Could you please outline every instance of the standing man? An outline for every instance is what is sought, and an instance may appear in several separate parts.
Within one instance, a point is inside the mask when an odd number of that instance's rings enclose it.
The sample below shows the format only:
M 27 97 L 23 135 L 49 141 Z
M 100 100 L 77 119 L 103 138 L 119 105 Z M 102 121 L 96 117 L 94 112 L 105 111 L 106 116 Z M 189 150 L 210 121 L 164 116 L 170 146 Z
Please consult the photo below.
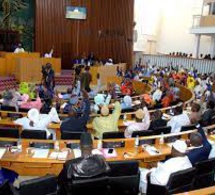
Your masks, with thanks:
M 91 69 L 89 68 L 91 67 L 87 66 L 86 65 L 85 70 L 83 73 L 82 72 L 80 77 L 81 85 L 81 89 L 83 90 L 87 90 L 85 91 L 89 92 L 91 91 L 90 87 L 90 83 L 92 80 L 92 76 L 89 71 Z
M 46 76 L 45 83 L 47 88 L 51 91 L 53 91 L 55 86 L 55 73 L 53 69 L 52 70 L 52 65 L 49 63 L 47 63 L 46 66 Z

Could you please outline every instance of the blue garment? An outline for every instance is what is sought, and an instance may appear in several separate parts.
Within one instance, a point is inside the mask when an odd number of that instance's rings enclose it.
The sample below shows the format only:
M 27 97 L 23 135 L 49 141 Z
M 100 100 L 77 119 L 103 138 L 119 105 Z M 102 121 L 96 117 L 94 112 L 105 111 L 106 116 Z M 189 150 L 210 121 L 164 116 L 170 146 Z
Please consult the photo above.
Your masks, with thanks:
M 84 109 L 81 116 L 74 117 L 71 116 L 63 120 L 63 121 L 60 127 L 61 131 L 78 132 L 82 132 L 87 131 L 86 125 L 89 118 L 90 110 L 90 101 L 88 99 L 84 99 L 84 104 L 82 108 L 83 109 Z
M 203 129 L 201 128 L 203 127 L 199 127 L 198 130 L 198 132 L 202 135 L 202 139 L 203 145 L 202 147 L 193 149 L 189 151 L 187 155 L 192 165 L 195 166 L 196 163 L 204 160 L 207 160 L 211 150 L 211 146 L 209 142 L 208 141 Z
M 1 168 L 0 173 L 0 184 L 1 184 L 5 181 L 3 180 L 8 180 L 9 182 L 9 183 L 13 184 L 15 180 L 16 179 L 18 178 L 18 174 L 15 172 L 11 170 L 3 168 Z

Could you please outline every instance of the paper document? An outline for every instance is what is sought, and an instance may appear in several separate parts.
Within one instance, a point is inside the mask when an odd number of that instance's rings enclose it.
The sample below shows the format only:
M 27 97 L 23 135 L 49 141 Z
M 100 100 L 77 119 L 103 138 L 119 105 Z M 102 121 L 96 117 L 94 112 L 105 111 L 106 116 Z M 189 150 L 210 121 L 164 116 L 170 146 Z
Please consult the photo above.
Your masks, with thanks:
M 6 150 L 5 148 L 0 148 L 0 158 L 1 160 L 4 154 L 5 154 Z
M 78 158 L 81 157 L 81 150 L 79 149 L 73 149 L 74 158 Z
M 66 160 L 68 155 L 68 151 L 64 151 L 62 152 L 52 152 L 49 156 L 48 158 L 51 159 L 62 160 Z
M 115 149 L 112 149 L 112 153 L 109 153 L 109 149 L 107 148 L 108 149 L 103 149 L 103 154 L 105 158 L 112 158 L 117 157 L 117 153 Z
M 68 155 L 68 151 L 62 151 L 64 152 L 59 152 L 57 159 L 60 160 L 66 160 Z
M 148 145 L 144 147 L 144 144 L 143 147 L 145 150 L 145 151 L 149 153 L 149 155 L 151 155 L 152 156 L 161 154 L 162 153 L 153 146 Z
M 92 152 L 93 155 L 103 155 L 102 151 L 98 149 L 93 149 Z
M 33 158 L 48 158 L 49 150 L 50 149 L 35 149 L 34 152 Z
M 52 152 L 49 156 L 48 158 L 51 159 L 57 159 L 59 154 L 59 152 Z

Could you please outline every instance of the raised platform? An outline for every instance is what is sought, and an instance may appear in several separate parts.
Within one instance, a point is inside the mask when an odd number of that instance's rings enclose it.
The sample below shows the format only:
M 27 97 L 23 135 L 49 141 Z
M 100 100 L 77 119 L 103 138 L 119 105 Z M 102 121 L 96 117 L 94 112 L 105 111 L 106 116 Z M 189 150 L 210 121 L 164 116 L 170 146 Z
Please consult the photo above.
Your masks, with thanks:
M 0 77 L 0 91 L 2 91 L 6 89 L 13 89 L 16 83 L 16 81 L 15 77 L 11 76 L 12 77 Z
M 55 77 L 55 81 L 56 85 L 62 85 L 71 86 L 73 82 L 73 78 L 71 72 L 72 71 L 62 71 L 61 75 Z M 0 91 L 4 91 L 6 89 L 13 89 L 17 81 L 15 77 L 16 76 L 9 76 L 7 77 L 0 77 Z

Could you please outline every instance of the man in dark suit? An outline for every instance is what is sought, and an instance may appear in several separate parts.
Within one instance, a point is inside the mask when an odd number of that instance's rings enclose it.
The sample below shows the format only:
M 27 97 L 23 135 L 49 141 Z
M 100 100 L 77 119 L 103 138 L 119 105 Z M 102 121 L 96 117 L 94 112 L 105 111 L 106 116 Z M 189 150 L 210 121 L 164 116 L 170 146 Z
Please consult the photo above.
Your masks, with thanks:
M 194 148 L 189 151 L 188 151 L 187 155 L 189 159 L 193 166 L 198 162 L 205 160 L 207 160 L 211 150 L 211 145 L 208 141 L 203 129 L 200 125 L 197 126 L 198 132 L 194 133 L 193 132 L 190 136 L 190 139 L 188 145 Z
M 207 126 L 211 124 L 211 119 L 214 115 L 215 117 L 215 112 L 214 107 L 215 109 L 215 103 L 213 101 L 209 101 L 208 103 L 207 101 L 207 108 L 205 112 L 203 113 L 201 122 L 202 126 Z

